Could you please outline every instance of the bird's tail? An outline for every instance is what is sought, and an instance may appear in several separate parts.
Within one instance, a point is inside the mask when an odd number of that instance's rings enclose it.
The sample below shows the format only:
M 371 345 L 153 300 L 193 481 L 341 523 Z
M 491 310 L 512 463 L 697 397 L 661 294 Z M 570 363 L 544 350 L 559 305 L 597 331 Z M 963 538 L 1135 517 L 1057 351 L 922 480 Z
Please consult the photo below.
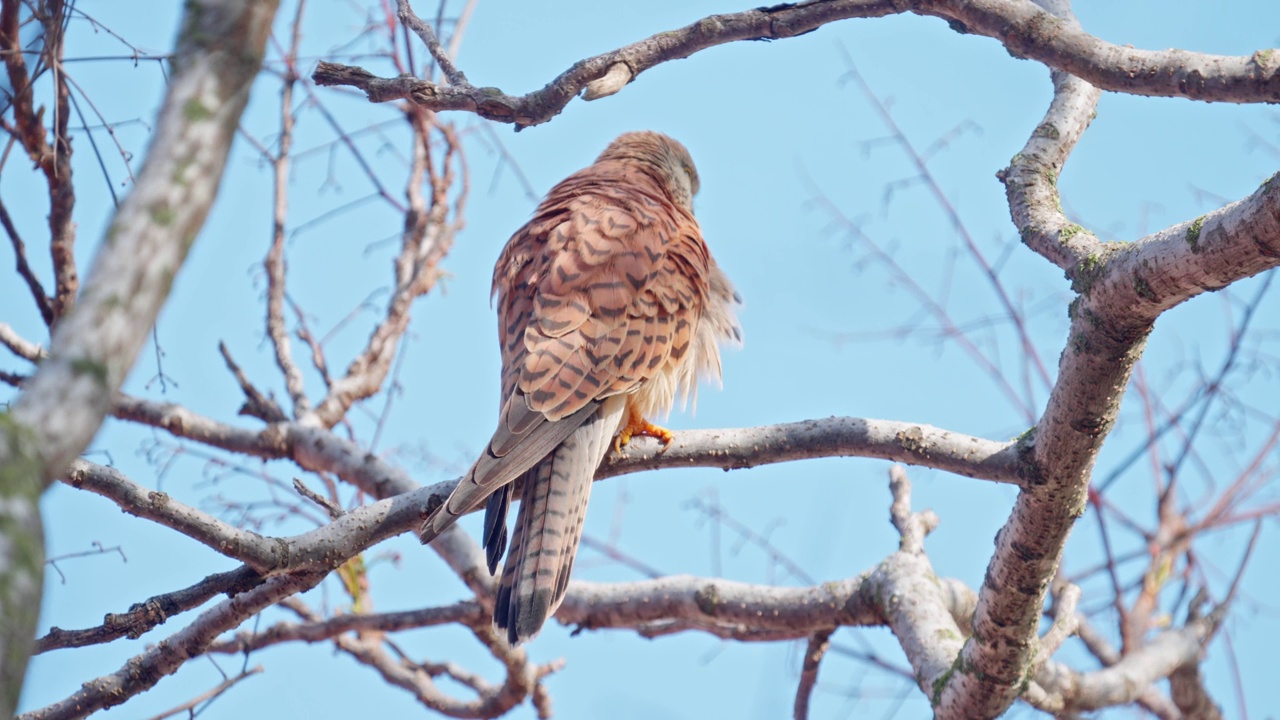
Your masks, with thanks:
M 606 402 L 555 449 L 525 474 L 520 506 L 494 609 L 494 621 L 499 629 L 506 630 L 509 641 L 514 644 L 532 639 L 563 600 L 579 541 L 594 475 L 622 421 L 624 402 Z
M 460 480 L 444 503 L 425 521 L 418 534 L 423 545 L 431 542 L 460 517 L 478 508 L 491 494 L 490 510 L 486 515 L 485 545 L 492 555 L 496 543 L 490 541 L 491 523 L 505 524 L 507 505 L 495 508 L 496 501 L 509 500 L 510 484 L 546 456 L 577 428 L 593 416 L 600 403 L 590 402 L 576 412 L 555 422 L 548 422 L 544 414 L 531 409 L 522 394 L 518 393 L 503 406 L 498 428 L 482 454 Z M 497 551 L 499 558 L 506 541 L 504 533 Z M 489 568 L 492 572 L 496 562 L 491 559 Z

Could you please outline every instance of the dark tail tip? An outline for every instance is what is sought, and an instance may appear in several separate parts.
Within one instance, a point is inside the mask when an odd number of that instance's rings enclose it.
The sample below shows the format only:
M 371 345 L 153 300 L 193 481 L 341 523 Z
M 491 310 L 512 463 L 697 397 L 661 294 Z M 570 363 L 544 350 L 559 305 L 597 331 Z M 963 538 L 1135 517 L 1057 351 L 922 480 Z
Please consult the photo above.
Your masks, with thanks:
M 508 540 L 508 533 L 506 521 L 510 505 L 510 498 L 512 485 L 508 484 L 498 489 L 490 496 L 486 507 L 482 543 L 486 551 L 486 557 L 490 574 L 495 574 L 498 565 L 507 546 Z
M 529 641 L 536 637 L 549 617 L 551 601 L 551 591 L 546 589 L 536 591 L 531 594 L 513 595 L 511 587 L 500 587 L 494 612 L 494 622 L 498 629 L 506 630 L 509 643 L 513 646 Z

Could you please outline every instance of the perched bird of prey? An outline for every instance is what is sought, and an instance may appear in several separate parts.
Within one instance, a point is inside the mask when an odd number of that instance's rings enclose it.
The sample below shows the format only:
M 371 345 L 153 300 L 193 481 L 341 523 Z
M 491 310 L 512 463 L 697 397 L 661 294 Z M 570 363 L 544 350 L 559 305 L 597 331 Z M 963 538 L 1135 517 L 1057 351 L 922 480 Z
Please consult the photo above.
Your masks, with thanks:
M 562 602 L 576 553 L 594 474 L 611 446 L 620 447 L 637 435 L 650 435 L 667 444 L 673 435 L 645 419 L 670 409 L 677 394 L 692 398 L 699 375 L 720 379 L 719 341 L 739 342 L 742 336 L 734 313 L 740 298 L 709 253 L 691 208 L 700 181 L 688 151 L 678 142 L 654 131 L 621 134 L 592 164 L 556 185 L 537 208 L 532 219 L 511 237 L 496 263 L 491 291 L 496 296 L 502 363 L 502 402 L 498 427 L 485 451 L 445 502 L 423 525 L 422 540 L 428 542 L 458 518 L 487 502 L 483 539 L 491 574 L 507 546 L 506 520 L 513 491 L 519 489 L 521 501 L 495 604 L 494 621 L 513 644 L 533 638 Z

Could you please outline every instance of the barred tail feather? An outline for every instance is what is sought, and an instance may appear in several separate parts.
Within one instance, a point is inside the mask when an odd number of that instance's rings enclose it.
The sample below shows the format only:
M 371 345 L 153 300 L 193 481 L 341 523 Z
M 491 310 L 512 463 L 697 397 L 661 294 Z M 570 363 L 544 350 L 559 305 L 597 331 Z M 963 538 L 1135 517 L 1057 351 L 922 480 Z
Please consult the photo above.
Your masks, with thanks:
M 546 457 L 525 474 L 520 506 L 495 604 L 494 621 L 499 630 L 506 630 L 509 641 L 514 644 L 532 639 L 563 600 L 578 544 L 594 475 L 622 421 L 624 403 L 618 399 L 605 404 Z

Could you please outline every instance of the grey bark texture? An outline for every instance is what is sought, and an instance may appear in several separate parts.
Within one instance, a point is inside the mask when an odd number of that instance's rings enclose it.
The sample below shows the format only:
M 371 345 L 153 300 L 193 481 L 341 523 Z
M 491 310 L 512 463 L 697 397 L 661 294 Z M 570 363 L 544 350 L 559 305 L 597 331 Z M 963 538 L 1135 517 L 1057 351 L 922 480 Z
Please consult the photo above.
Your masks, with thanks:
M 106 233 L 76 304 L 55 326 L 49 352 L 7 413 L 0 414 L 0 645 L 0 716 L 11 716 L 15 710 L 28 657 L 32 649 L 42 586 L 44 548 L 37 502 L 44 488 L 71 465 L 100 427 L 168 295 L 174 279 L 216 197 L 231 142 L 259 68 L 278 2 L 242 0 L 193 0 L 187 3 L 172 62 L 173 71 L 153 140 L 133 191 L 121 204 Z

